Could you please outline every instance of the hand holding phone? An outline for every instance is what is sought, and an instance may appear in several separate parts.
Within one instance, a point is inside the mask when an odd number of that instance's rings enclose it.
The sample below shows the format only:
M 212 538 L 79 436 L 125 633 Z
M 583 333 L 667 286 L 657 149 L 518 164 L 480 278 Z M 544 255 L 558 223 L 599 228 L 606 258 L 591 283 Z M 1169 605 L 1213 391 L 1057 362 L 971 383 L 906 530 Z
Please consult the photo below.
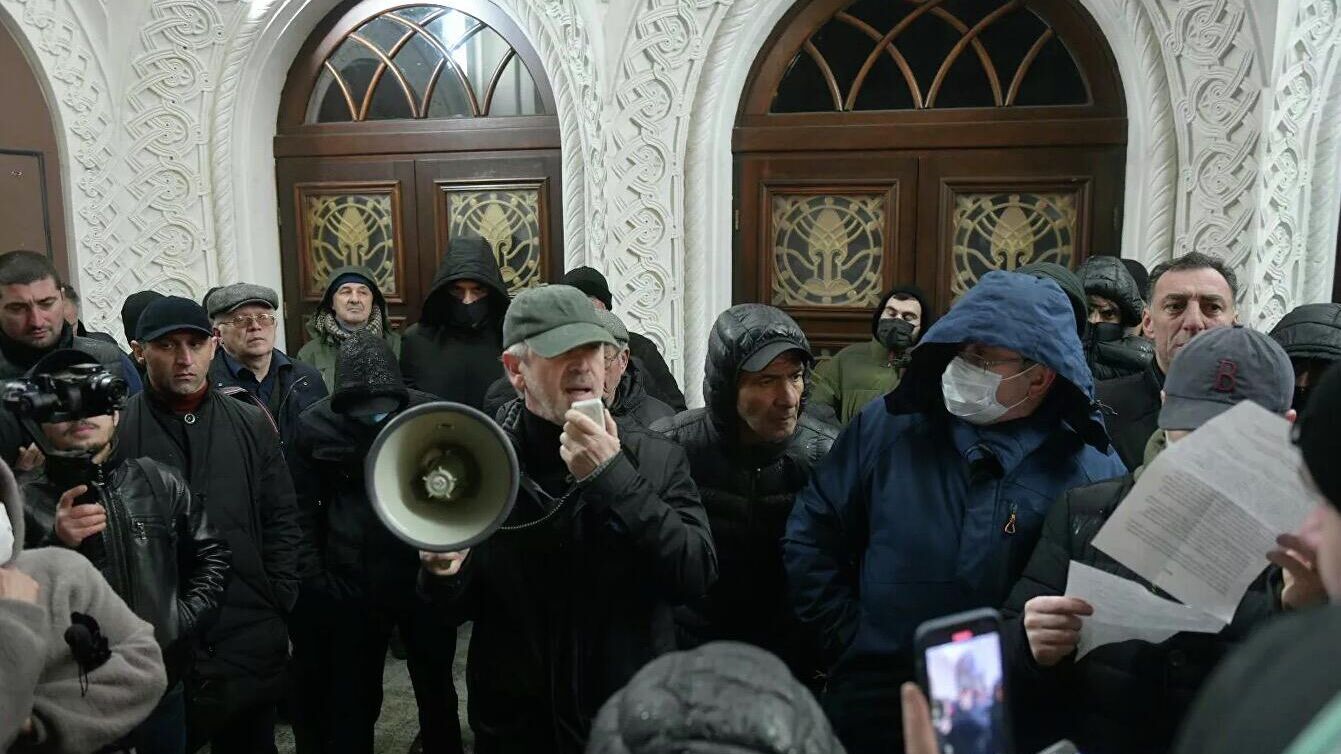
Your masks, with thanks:
M 957 614 L 923 623 L 915 633 L 915 650 L 920 680 L 930 705 L 932 722 L 942 751 L 952 751 L 956 754 L 1012 754 L 1012 739 L 1009 727 L 1010 714 L 1005 695 L 1004 667 L 999 614 L 989 608 Z
M 617 429 L 613 421 L 608 421 L 603 403 L 599 398 L 573 402 L 566 415 L 560 439 L 560 455 L 574 478 L 580 481 L 588 478 L 619 452 L 620 448 Z M 576 419 L 579 415 L 587 417 L 595 424 L 594 428 Z

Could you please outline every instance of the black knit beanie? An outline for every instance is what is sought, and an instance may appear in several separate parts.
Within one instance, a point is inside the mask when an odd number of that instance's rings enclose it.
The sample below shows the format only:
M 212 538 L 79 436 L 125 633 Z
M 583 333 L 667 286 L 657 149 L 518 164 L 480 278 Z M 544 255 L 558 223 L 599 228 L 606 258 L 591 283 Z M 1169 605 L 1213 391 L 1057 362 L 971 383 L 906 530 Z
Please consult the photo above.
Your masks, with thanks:
M 577 288 L 589 297 L 595 298 L 601 301 L 607 310 L 613 311 L 612 302 L 612 297 L 608 282 L 602 273 L 592 267 L 582 266 L 568 271 L 559 282 L 564 285 L 568 285 Z
M 1336 433 L 1336 427 L 1341 426 L 1341 363 L 1328 369 L 1311 393 L 1306 411 L 1298 418 L 1295 429 L 1295 440 L 1301 451 L 1305 464 L 1321 492 L 1333 506 L 1341 510 L 1341 464 L 1337 463 L 1341 455 L 1341 434 Z
M 364 331 L 358 331 L 351 334 L 342 342 L 336 359 L 331 407 L 336 413 L 354 416 L 391 412 L 399 409 L 407 402 L 408 396 L 397 359 L 384 338 Z
M 146 290 L 134 293 L 126 298 L 121 309 L 121 317 L 123 325 L 123 329 L 127 342 L 135 340 L 136 328 L 141 315 L 149 304 L 159 299 L 164 298 L 164 294 L 154 290 Z
M 1055 281 L 1071 302 L 1077 325 L 1077 332 L 1083 339 L 1088 322 L 1088 298 L 1079 276 L 1067 267 L 1052 262 L 1034 262 L 1017 268 L 1015 272 L 1028 274 L 1041 279 L 1049 279 Z

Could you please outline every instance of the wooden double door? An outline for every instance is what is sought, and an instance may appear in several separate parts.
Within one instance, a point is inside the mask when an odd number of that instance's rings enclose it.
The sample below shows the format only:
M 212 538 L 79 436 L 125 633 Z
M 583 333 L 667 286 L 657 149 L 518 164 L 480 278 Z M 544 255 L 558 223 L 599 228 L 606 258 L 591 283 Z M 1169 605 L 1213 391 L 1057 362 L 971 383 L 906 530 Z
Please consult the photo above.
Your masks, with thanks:
M 1089 255 L 1118 253 L 1125 146 L 1033 147 L 815 153 L 801 152 L 737 154 L 735 302 L 765 302 L 786 310 L 806 331 L 818 353 L 827 353 L 870 337 L 870 318 L 883 293 L 896 284 L 915 283 L 929 295 L 932 307 L 940 314 L 990 269 L 1013 269 L 1031 262 L 1049 261 L 1073 268 Z
M 562 255 L 560 163 L 558 149 L 529 150 L 452 154 L 286 157 L 277 160 L 287 343 L 293 351 L 306 340 L 304 323 L 319 304 L 332 271 L 352 263 L 371 268 L 387 301 L 389 318 L 396 329 L 417 319 L 443 255 L 453 237 L 483 238 L 493 250 L 510 293 L 562 275 Z

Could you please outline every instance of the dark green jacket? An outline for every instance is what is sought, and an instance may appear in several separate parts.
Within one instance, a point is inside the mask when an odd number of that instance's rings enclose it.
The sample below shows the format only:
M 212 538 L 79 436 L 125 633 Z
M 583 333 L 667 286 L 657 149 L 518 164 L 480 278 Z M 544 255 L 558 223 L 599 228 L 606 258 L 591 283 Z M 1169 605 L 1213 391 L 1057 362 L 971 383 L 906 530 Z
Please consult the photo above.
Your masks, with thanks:
M 308 339 L 294 358 L 316 368 L 320 373 L 328 391 L 334 391 L 334 380 L 335 364 L 341 341 L 328 333 L 320 331 L 314 315 L 304 324 Z M 336 281 L 345 274 L 356 274 L 368 281 L 373 294 L 374 304 L 379 308 L 382 334 L 398 359 L 401 352 L 401 335 L 391 329 L 388 317 L 388 309 L 384 296 L 377 285 L 372 271 L 365 267 L 357 266 L 346 266 L 333 271 L 328 278 L 327 288 L 316 313 L 332 311 L 332 303 Z
M 888 393 L 898 385 L 904 369 L 904 360 L 896 359 L 892 362 L 885 347 L 874 339 L 866 342 L 849 345 L 818 366 L 814 374 L 810 402 L 831 407 L 843 426 L 872 400 Z

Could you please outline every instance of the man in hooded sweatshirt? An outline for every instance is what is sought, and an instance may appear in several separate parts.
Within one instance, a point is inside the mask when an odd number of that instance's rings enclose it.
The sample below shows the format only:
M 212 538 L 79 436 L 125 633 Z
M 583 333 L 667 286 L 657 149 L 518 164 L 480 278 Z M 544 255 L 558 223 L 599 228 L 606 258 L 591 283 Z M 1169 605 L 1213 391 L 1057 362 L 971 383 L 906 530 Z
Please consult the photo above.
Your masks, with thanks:
M 366 331 L 386 340 L 393 354 L 399 359 L 401 351 L 401 335 L 390 328 L 387 317 L 388 307 L 371 271 L 362 266 L 346 266 L 333 271 L 317 310 L 306 325 L 309 340 L 297 353 L 297 359 L 318 369 L 329 391 L 335 387 L 335 367 L 340 345 L 354 332 Z
M 388 342 L 365 329 L 342 340 L 335 365 L 336 384 L 332 395 L 313 404 L 302 414 L 293 470 L 305 532 L 318 556 L 317 574 L 305 581 L 291 627 L 295 640 L 296 669 L 300 677 L 294 729 L 302 752 L 372 752 L 374 747 L 374 728 L 382 707 L 383 671 L 391 630 L 397 627 L 406 646 L 409 672 L 418 708 L 422 750 L 426 754 L 450 754 L 462 752 L 453 669 L 456 628 L 415 593 L 420 564 L 417 551 L 394 536 L 377 517 L 366 492 L 363 461 L 382 426 L 406 409 L 436 400 L 432 395 L 407 388 Z
M 1049 505 L 1067 489 L 1120 475 L 1126 470 L 1110 447 L 1100 416 L 1091 409 L 1093 389 L 1070 302 L 1055 282 L 1020 273 L 989 271 L 922 339 L 898 388 L 883 400 L 869 403 L 847 426 L 796 501 L 783 541 L 788 586 L 797 616 L 822 638 L 831 670 L 823 703 L 850 754 L 897 751 L 900 745 L 899 685 L 913 677 L 912 639 L 915 628 L 927 619 L 973 608 L 1000 606 L 1032 551 Z
M 407 329 L 403 337 L 400 364 L 407 385 L 445 400 L 462 403 L 477 409 L 483 408 L 485 395 L 491 384 L 504 374 L 501 362 L 503 320 L 509 304 L 508 293 L 493 253 L 487 242 L 478 239 L 454 238 L 450 243 L 422 308 L 419 322 Z
M 909 359 L 908 353 L 934 320 L 925 296 L 915 285 L 899 285 L 886 293 L 871 322 L 872 340 L 847 346 L 815 369 L 810 400 L 816 405 L 830 408 L 844 426 L 870 401 L 891 391 L 897 386 Z
M 9 467 L 0 462 L 0 495 L 6 516 L 0 516 L 0 752 L 42 751 L 58 754 L 88 754 L 115 742 L 139 725 L 157 705 L 167 685 L 161 652 L 152 626 L 137 617 L 86 557 L 62 548 L 23 549 L 25 526 L 22 498 Z M 63 637 L 78 616 L 91 618 L 107 643 L 105 655 L 74 651 Z
M 705 407 L 689 410 L 652 426 L 685 449 L 693 477 L 703 499 L 718 554 L 719 578 L 705 598 L 677 610 L 679 644 L 685 648 L 716 640 L 744 641 L 779 655 L 801 682 L 814 684 L 820 667 L 814 641 L 798 624 L 787 601 L 780 540 L 797 494 L 836 439 L 837 429 L 804 413 L 813 362 L 807 338 L 791 317 L 773 306 L 741 303 L 720 314 L 711 331 L 704 368 Z

